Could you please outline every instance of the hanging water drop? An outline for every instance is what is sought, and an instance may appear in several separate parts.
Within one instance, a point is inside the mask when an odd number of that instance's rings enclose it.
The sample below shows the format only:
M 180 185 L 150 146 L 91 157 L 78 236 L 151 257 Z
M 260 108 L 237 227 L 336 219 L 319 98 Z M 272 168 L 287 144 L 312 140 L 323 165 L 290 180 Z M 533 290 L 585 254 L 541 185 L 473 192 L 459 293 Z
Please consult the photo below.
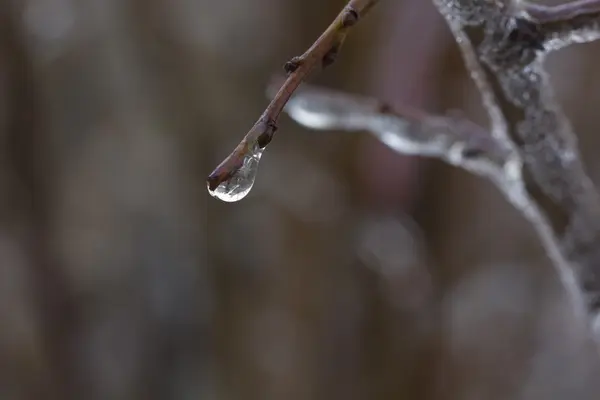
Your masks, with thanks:
M 209 182 L 207 185 L 209 193 L 214 197 L 225 202 L 236 202 L 244 198 L 251 190 L 254 184 L 258 169 L 260 159 L 265 149 L 255 145 L 255 147 L 245 155 L 241 167 L 236 171 L 227 179 L 221 183 L 212 191 Z

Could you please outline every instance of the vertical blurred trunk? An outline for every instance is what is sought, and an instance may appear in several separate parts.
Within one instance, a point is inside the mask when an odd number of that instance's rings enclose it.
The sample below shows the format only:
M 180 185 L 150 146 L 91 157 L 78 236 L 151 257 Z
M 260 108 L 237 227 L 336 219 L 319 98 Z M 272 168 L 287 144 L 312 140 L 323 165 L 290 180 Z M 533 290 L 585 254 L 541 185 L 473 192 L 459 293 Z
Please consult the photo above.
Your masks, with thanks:
M 203 224 L 195 205 L 184 199 L 191 199 L 178 159 L 178 150 L 159 112 L 153 115 L 151 83 L 144 79 L 144 59 L 138 52 L 132 28 L 140 24 L 130 3 L 93 1 L 78 4 L 34 1 L 21 3 L 10 17 L 12 23 L 1 26 L 11 35 L 3 35 L 11 52 L 11 119 L 8 153 L 15 168 L 24 213 L 27 254 L 33 256 L 31 263 L 42 322 L 42 332 L 49 370 L 47 378 L 52 384 L 56 398 L 122 399 L 181 398 L 181 392 L 203 396 L 211 391 L 207 365 L 210 355 L 208 320 L 210 295 L 200 237 L 196 226 Z M 44 398 L 53 398 L 51 393 L 44 393 Z
M 70 398 L 71 380 L 71 366 L 65 352 L 68 348 L 74 314 L 74 304 L 70 296 L 70 290 L 50 248 L 48 193 L 50 175 L 47 170 L 38 148 L 45 124 L 43 114 L 40 110 L 35 67 L 27 38 L 27 34 L 22 25 L 22 5 L 5 1 L 0 8 L 0 36 L 3 67 L 6 89 L 3 100 L 5 122 L 2 136 L 3 202 L 2 218 L 6 249 L 14 249 L 16 258 L 3 260 L 3 269 L 20 268 L 20 278 L 10 282 L 25 291 L 24 296 L 12 300 L 14 314 L 18 316 L 22 306 L 25 320 L 30 319 L 29 331 L 23 331 L 22 340 L 39 339 L 38 343 L 32 342 L 29 349 L 17 345 L 10 351 L 21 350 L 14 355 L 22 360 L 11 360 L 5 370 L 23 374 L 8 385 L 15 398 L 36 398 L 63 399 Z M 26 367 L 30 363 L 30 371 L 12 368 L 16 365 Z M 8 332 L 11 328 L 10 319 L 3 319 Z

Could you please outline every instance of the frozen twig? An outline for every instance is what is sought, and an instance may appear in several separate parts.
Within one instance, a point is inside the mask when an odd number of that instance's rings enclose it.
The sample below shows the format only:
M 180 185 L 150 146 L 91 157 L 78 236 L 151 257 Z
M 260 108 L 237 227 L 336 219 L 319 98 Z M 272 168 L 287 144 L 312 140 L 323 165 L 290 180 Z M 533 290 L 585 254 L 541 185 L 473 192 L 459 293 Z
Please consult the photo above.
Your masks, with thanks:
M 549 51 L 575 43 L 597 39 L 599 1 L 578 1 L 561 6 L 550 7 L 534 6 L 528 3 L 492 0 L 434 0 L 435 5 L 446 19 L 459 44 L 469 68 L 475 75 L 475 81 L 484 98 L 493 100 L 484 102 L 490 115 L 491 131 L 501 133 L 496 136 L 518 152 L 522 158 L 521 185 L 514 185 L 515 192 L 509 194 L 512 201 L 532 222 L 554 262 L 569 292 L 579 305 L 578 310 L 584 310 L 596 341 L 600 345 L 600 199 L 582 164 L 572 127 L 555 100 L 548 76 L 543 67 L 544 56 Z
M 352 95 L 337 91 L 307 85 L 298 90 L 286 105 L 285 110 L 295 121 L 309 128 L 323 130 L 368 131 L 389 147 L 399 153 L 439 158 L 451 164 L 459 166 L 472 172 L 489 178 L 498 183 L 504 180 L 504 169 L 515 157 L 511 156 L 511 151 L 491 136 L 485 129 L 456 113 L 445 116 L 433 116 L 416 109 L 394 106 L 374 99 Z
M 529 3 L 523 3 L 522 8 L 526 17 L 536 22 L 540 33 L 544 39 L 545 47 L 550 50 L 555 50 L 573 43 L 582 43 L 600 39 L 600 0 L 577 0 L 565 4 L 554 6 L 546 6 Z
M 320 64 L 324 67 L 333 62 L 343 43 L 350 28 L 356 24 L 379 0 L 350 0 L 344 8 L 324 32 L 304 54 L 287 62 L 284 67 L 288 76 L 259 119 L 236 148 L 209 176 L 207 180 L 209 190 L 214 191 L 217 187 L 231 178 L 242 168 L 249 154 L 265 148 L 272 138 L 277 128 L 276 124 L 279 116 L 289 98 L 311 71 Z

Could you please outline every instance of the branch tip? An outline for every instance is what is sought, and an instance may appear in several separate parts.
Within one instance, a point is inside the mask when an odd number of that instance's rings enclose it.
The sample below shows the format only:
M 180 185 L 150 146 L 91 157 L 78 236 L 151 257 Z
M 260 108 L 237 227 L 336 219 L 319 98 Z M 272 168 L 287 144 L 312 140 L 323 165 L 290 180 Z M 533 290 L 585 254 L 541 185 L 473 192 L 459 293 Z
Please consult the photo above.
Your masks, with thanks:
M 283 65 L 287 77 L 275 93 L 271 101 L 259 119 L 236 148 L 207 178 L 207 185 L 211 191 L 215 190 L 219 185 L 234 176 L 237 171 L 242 167 L 244 159 L 257 145 L 259 149 L 264 149 L 271 141 L 277 129 L 276 122 L 281 112 L 291 96 L 298 87 L 307 77 L 311 70 L 320 63 L 323 68 L 334 62 L 346 37 L 348 30 L 378 2 L 378 0 L 349 0 L 347 4 L 330 25 L 302 56 L 294 57 Z

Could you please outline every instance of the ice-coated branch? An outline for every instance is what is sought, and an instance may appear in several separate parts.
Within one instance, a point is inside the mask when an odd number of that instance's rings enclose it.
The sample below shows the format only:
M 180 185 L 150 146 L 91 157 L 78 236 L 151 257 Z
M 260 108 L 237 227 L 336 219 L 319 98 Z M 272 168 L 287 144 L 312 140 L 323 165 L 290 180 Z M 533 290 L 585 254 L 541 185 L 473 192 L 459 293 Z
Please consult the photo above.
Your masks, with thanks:
M 522 8 L 526 17 L 536 22 L 539 32 L 543 36 L 546 48 L 550 50 L 555 50 L 574 43 L 583 43 L 599 39 L 600 37 L 600 0 L 577 0 L 565 4 L 554 6 L 547 6 L 530 3 L 523 3 Z
M 330 25 L 304 54 L 289 61 L 285 64 L 284 68 L 288 75 L 272 100 L 254 125 L 235 149 L 207 178 L 207 185 L 210 192 L 215 196 L 225 201 L 235 201 L 240 199 L 248 193 L 254 181 L 254 177 L 258 163 L 264 149 L 270 142 L 277 129 L 277 121 L 280 114 L 290 97 L 312 70 L 319 65 L 324 67 L 334 62 L 337 55 L 349 31 L 379 0 L 349 0 L 347 4 Z
M 491 0 L 433 0 L 448 23 L 479 89 L 485 99 L 484 103 L 490 116 L 491 132 L 522 157 L 521 185 L 514 185 L 511 200 L 533 224 L 540 235 L 547 251 L 554 261 L 566 287 L 591 326 L 595 340 L 600 346 L 600 200 L 596 189 L 584 170 L 577 146 L 577 140 L 570 123 L 555 100 L 548 76 L 543 67 L 544 56 L 549 51 L 582 41 L 575 37 L 586 33 L 586 40 L 592 40 L 597 26 L 597 17 L 598 1 L 577 1 L 563 6 L 551 7 L 532 6 L 528 3 L 513 3 Z
M 516 156 L 511 157 L 511 151 L 495 139 L 483 128 L 458 114 L 443 116 L 429 115 L 419 110 L 389 105 L 375 99 L 357 96 L 337 91 L 307 85 L 298 90 L 290 100 L 284 110 L 293 119 L 300 124 L 311 129 L 324 130 L 367 131 L 389 147 L 399 153 L 439 158 L 453 165 L 459 166 L 472 172 L 489 178 L 498 183 L 506 181 L 504 170 Z

